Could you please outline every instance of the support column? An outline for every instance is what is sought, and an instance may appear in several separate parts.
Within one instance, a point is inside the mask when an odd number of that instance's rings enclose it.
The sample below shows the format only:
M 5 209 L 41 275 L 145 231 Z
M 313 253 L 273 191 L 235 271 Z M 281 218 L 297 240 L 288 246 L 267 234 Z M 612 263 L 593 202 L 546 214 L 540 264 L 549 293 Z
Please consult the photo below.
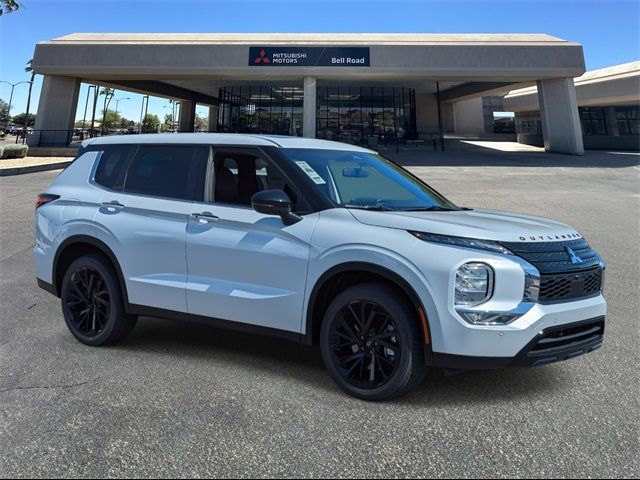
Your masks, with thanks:
M 208 125 L 208 132 L 217 132 L 217 130 L 218 106 L 210 106 L 209 108 Z
M 79 78 L 50 75 L 44 75 L 40 98 L 38 106 L 36 122 L 33 135 L 27 135 L 27 142 L 29 146 L 66 146 L 70 143 L 74 125 L 80 86 L 81 82 Z
M 185 100 L 180 100 L 180 107 L 178 127 L 178 132 L 194 132 L 195 128 L 196 102 Z
M 303 111 L 303 136 L 309 138 L 316 138 L 316 77 L 304 77 L 304 88 Z
M 576 155 L 584 155 L 584 150 L 581 127 L 578 111 L 575 87 L 572 77 L 558 79 L 542 80 L 537 82 L 539 105 L 545 150 L 549 152 L 565 153 Z

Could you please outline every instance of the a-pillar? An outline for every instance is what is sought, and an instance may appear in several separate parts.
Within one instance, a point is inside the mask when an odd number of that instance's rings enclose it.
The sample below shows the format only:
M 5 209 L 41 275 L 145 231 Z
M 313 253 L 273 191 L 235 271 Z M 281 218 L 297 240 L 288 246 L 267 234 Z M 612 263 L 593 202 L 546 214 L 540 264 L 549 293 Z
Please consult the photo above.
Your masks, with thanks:
M 181 100 L 180 103 L 179 119 L 178 130 L 180 132 L 194 132 L 195 128 L 196 102 L 185 100 Z
M 304 77 L 304 84 L 303 115 L 303 136 L 309 138 L 316 138 L 316 77 Z
M 562 78 L 558 79 L 541 80 L 537 82 L 537 86 L 543 137 L 545 150 L 549 152 L 553 152 L 580 155 L 584 154 L 583 140 L 577 104 L 576 93 L 573 78 Z
M 53 75 L 44 75 L 33 135 L 27 136 L 27 143 L 31 146 L 66 146 L 70 143 L 73 132 L 79 92 L 81 82 L 79 78 Z

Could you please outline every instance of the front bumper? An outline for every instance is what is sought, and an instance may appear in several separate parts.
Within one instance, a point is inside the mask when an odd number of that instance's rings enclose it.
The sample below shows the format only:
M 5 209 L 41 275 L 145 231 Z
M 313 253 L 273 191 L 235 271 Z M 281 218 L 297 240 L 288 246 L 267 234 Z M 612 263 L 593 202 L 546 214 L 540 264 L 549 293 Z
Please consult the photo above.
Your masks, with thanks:
M 431 366 L 456 370 L 491 369 L 499 369 L 509 367 L 524 367 L 545 365 L 570 359 L 598 349 L 603 345 L 605 326 L 605 317 L 603 316 L 586 320 L 547 328 L 539 332 L 515 357 L 483 357 L 467 356 L 428 352 L 427 363 Z

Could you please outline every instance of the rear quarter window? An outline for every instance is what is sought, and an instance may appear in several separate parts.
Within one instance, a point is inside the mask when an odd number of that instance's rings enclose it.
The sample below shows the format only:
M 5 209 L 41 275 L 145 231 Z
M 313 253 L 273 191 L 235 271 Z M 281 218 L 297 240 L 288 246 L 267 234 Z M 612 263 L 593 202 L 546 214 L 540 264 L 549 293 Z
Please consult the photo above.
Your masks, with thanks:
M 112 190 L 119 191 L 123 190 L 126 173 L 129 162 L 135 151 L 136 147 L 132 145 L 118 145 L 116 146 L 106 146 L 101 149 L 102 153 L 96 171 L 94 179 L 96 183 Z

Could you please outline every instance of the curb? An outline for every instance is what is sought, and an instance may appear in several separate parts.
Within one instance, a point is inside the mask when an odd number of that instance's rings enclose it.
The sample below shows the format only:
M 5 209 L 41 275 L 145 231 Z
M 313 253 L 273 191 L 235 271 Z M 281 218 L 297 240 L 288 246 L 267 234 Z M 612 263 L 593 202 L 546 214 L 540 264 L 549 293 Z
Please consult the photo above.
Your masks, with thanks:
M 0 168 L 0 177 L 5 176 L 9 176 L 25 174 L 52 170 L 61 169 L 65 168 L 73 162 L 71 161 L 65 161 L 63 162 L 58 162 L 46 164 L 42 164 L 30 166 L 19 167 L 5 168 Z

